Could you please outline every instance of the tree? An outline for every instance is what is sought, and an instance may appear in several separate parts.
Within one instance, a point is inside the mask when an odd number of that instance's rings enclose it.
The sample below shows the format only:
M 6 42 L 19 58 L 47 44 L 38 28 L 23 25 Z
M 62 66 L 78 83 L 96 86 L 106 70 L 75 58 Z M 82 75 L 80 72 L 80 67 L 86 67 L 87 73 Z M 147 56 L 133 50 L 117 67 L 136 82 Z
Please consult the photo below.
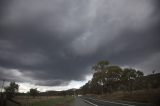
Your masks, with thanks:
M 39 92 L 36 87 L 34 90 L 32 87 L 29 92 L 29 95 L 33 96 L 35 98 L 39 93 Z
M 142 89 L 145 88 L 145 82 L 144 77 L 144 73 L 138 70 L 137 72 L 136 70 L 136 78 L 134 84 L 134 90 Z
M 101 90 L 101 94 L 105 93 L 104 92 L 104 86 L 106 82 L 105 80 L 106 76 L 106 74 L 104 70 L 103 71 L 99 71 L 94 73 L 91 83 L 91 86 L 96 89 L 95 87 L 99 88 L 100 86 Z M 97 92 L 98 92 L 98 91 L 97 90 Z
M 6 96 L 8 99 L 12 99 L 18 91 L 19 87 L 19 85 L 14 82 L 11 82 L 9 86 L 5 87 L 5 90 Z
M 19 85 L 14 82 L 11 82 L 10 85 L 4 88 L 5 90 L 6 99 L 4 101 L 4 106 L 6 105 L 6 101 L 8 100 L 18 105 L 21 105 L 20 102 L 15 101 L 13 98 L 15 97 L 16 93 L 18 93 Z
M 80 88 L 82 93 L 85 95 L 86 94 L 90 93 L 91 89 L 90 91 L 90 81 L 87 82 L 87 83 Z
M 109 92 L 113 92 L 112 91 L 117 89 L 119 87 L 116 85 L 119 85 L 121 76 L 122 74 L 122 69 L 118 66 L 110 66 L 106 69 L 108 70 L 106 74 L 106 81 L 107 87 Z
M 101 61 L 100 61 L 91 68 L 95 70 L 94 71 L 97 73 L 94 73 L 93 79 L 97 81 L 97 83 L 101 85 L 101 92 L 103 95 L 104 89 L 104 85 L 106 82 L 105 78 L 106 78 L 107 67 L 109 66 L 109 62 L 105 60 Z
M 141 77 L 145 74 L 144 73 L 138 70 L 139 71 L 136 71 L 137 76 L 136 77 L 140 78 Z
M 125 86 L 126 86 L 127 90 L 131 92 L 132 94 L 133 86 L 133 82 L 135 81 L 137 74 L 135 69 L 129 68 L 125 68 L 123 71 L 121 78 L 122 81 Z

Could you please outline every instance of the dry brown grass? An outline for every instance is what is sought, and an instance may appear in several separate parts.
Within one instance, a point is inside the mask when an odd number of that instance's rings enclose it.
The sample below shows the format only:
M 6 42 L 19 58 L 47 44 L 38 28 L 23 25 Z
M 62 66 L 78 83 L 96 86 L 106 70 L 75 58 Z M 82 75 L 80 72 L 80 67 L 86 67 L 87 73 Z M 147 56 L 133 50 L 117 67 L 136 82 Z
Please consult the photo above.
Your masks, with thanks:
M 156 100 L 160 98 L 160 89 L 149 89 L 147 90 L 138 90 L 131 92 L 118 91 L 111 94 L 106 94 L 102 96 L 99 96 L 100 98 L 107 99 L 107 100 L 110 99 L 122 100 L 131 101 L 142 102 L 146 103 L 158 101 L 159 100 Z

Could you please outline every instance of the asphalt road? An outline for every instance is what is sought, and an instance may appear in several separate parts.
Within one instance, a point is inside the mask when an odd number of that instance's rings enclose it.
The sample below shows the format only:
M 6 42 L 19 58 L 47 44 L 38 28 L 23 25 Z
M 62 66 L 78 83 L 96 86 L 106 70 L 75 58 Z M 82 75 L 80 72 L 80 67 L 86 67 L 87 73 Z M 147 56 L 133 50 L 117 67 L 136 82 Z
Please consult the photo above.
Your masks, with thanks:
M 71 106 L 93 106 L 91 105 L 90 104 L 85 102 L 82 98 L 77 97 L 73 103 L 72 102 Z
M 71 106 L 153 106 L 151 104 L 147 104 L 134 102 L 120 101 L 108 101 L 104 100 L 106 101 L 102 100 L 99 100 L 94 98 L 84 97 L 77 97 Z

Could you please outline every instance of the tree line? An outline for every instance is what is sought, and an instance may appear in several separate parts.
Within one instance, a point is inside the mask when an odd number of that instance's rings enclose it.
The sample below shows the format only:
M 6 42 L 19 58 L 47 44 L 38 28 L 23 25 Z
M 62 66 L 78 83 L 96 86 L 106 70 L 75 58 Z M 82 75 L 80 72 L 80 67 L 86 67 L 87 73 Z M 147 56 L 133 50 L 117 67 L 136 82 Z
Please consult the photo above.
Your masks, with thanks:
M 2 92 L 3 87 L 1 88 L 0 101 L 0 106 L 7 106 L 7 102 L 9 101 L 15 104 L 20 105 L 21 105 L 21 103 L 15 100 L 14 97 L 20 95 L 24 95 L 22 96 L 26 95 L 31 96 L 34 98 L 39 95 L 39 92 L 36 87 L 35 89 L 33 88 L 32 88 L 26 93 L 20 93 L 18 92 L 19 88 L 19 85 L 18 84 L 14 82 L 10 82 L 9 86 L 4 87 L 4 92 Z
M 159 73 L 155 74 L 154 72 L 151 74 L 146 76 L 145 77 L 143 72 L 139 70 L 137 70 L 133 68 L 121 68 L 120 66 L 112 65 L 107 61 L 100 61 L 91 68 L 94 70 L 93 78 L 87 83 L 79 89 L 79 93 L 84 94 L 98 94 L 111 93 L 117 91 L 127 91 L 131 93 L 132 93 L 133 90 L 140 90 L 145 89 L 156 88 L 160 87 L 160 75 Z
M 18 93 L 19 87 L 19 85 L 14 82 L 11 82 L 9 86 L 5 87 L 4 88 L 4 92 L 1 91 L 0 100 L 0 105 L 2 106 L 6 106 L 6 101 L 10 101 L 20 105 L 20 103 L 19 103 L 13 99 L 14 97 L 18 95 L 21 96 L 27 96 L 25 95 L 31 96 L 34 98 L 37 96 L 60 96 L 73 95 L 84 94 L 82 95 L 89 94 L 97 94 L 112 93 L 116 91 L 127 91 L 131 93 L 132 93 L 133 90 L 137 90 L 150 89 L 160 88 L 160 73 L 155 73 L 155 71 L 153 71 L 153 73 L 149 75 L 144 76 L 144 74 L 142 71 L 134 69 L 135 68 L 122 68 L 119 66 L 110 64 L 108 61 L 104 60 L 99 62 L 92 67 L 93 72 L 94 70 L 93 78 L 89 81 L 83 86 L 81 88 L 77 90 L 75 89 L 71 89 L 63 91 L 51 91 L 41 92 L 36 89 L 38 88 L 32 88 L 26 93 Z

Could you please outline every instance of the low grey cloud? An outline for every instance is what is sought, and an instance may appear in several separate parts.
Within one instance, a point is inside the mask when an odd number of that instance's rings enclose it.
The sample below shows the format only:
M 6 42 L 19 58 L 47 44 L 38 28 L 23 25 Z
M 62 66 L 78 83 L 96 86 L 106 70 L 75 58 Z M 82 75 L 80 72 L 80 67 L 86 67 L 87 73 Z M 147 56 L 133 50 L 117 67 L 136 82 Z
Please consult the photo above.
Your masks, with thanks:
M 84 80 L 86 75 L 91 73 L 91 66 L 100 60 L 108 60 L 112 63 L 122 66 L 134 67 L 143 70 L 143 72 L 147 74 L 154 70 L 158 72 L 160 68 L 158 63 L 160 62 L 159 53 L 160 55 L 160 30 L 159 32 L 160 24 L 160 15 L 159 11 L 160 4 L 158 0 L 133 0 L 135 1 L 127 0 L 87 0 L 44 0 L 23 0 L 19 1 L 15 0 L 11 1 L 6 1 L 2 0 L 0 3 L 0 65 L 0 78 L 3 79 L 14 80 L 20 82 L 27 82 L 45 86 L 67 85 L 72 80 Z

